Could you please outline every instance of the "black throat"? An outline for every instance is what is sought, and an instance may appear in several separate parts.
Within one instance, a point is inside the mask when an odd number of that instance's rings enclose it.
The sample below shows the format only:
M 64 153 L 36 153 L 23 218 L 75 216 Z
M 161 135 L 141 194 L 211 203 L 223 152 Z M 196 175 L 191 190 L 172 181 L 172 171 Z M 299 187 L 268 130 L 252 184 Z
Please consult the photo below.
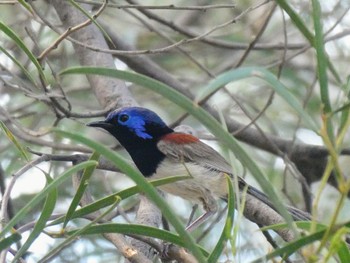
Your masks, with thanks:
M 163 153 L 158 150 L 157 146 L 157 142 L 152 140 L 153 141 L 141 141 L 135 142 L 135 145 L 130 145 L 127 147 L 125 147 L 128 152 L 133 160 L 135 164 L 140 171 L 145 177 L 149 177 L 156 172 L 156 170 L 165 157 Z
M 122 145 L 126 149 L 133 160 L 135 164 L 140 171 L 145 177 L 149 177 L 156 172 L 159 165 L 163 160 L 166 156 L 157 148 L 157 144 L 160 138 L 166 134 L 173 132 L 173 130 L 167 127 L 158 127 L 148 126 L 147 129 L 152 137 L 151 139 L 147 138 L 145 139 L 138 136 L 130 132 L 129 130 L 120 128 L 121 129 L 111 131 L 112 135 L 114 135 Z

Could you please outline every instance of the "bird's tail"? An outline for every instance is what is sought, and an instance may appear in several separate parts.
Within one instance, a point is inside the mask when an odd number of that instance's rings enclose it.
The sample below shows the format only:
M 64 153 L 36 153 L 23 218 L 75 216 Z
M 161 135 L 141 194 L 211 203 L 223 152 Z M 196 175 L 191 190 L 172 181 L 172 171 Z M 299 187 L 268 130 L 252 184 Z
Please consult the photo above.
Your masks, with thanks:
M 246 187 L 246 192 L 247 194 L 252 196 L 265 204 L 270 207 L 277 212 L 278 212 L 274 205 L 265 194 L 260 191 L 254 187 L 247 184 L 246 182 L 239 180 L 239 188 L 243 191 Z M 286 206 L 287 210 L 295 221 L 307 221 L 311 220 L 311 215 L 308 213 L 299 209 L 295 208 L 291 206 Z M 226 198 L 222 198 L 227 202 L 227 195 Z

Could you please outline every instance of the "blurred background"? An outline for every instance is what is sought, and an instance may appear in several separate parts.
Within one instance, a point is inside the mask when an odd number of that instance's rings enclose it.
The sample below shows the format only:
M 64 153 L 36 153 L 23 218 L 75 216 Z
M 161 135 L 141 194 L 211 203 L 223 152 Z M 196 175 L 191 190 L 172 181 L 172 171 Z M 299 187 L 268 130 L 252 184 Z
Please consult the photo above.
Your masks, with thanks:
M 267 69 L 274 74 L 303 107 L 304 111 L 321 127 L 323 114 L 323 107 L 317 75 L 317 58 L 315 50 L 301 31 L 302 26 L 313 32 L 314 25 L 310 1 L 296 0 L 287 2 L 301 18 L 301 24 L 296 25 L 277 2 L 247 0 L 219 1 L 109 1 L 96 20 L 113 55 L 115 67 L 121 70 L 143 72 L 143 63 L 133 61 L 136 57 L 145 58 L 159 67 L 159 74 L 178 83 L 197 100 L 203 98 L 204 87 L 221 74 L 241 67 L 258 67 Z M 32 1 L 0 1 L 0 19 L 5 26 L 0 33 L 0 119 L 22 146 L 36 152 L 54 154 L 88 153 L 89 149 L 75 145 L 54 135 L 50 131 L 53 126 L 83 134 L 115 148 L 117 143 L 106 133 L 85 127 L 85 123 L 95 119 L 64 114 L 56 103 L 72 112 L 86 114 L 103 110 L 86 77 L 81 75 L 59 77 L 58 73 L 66 68 L 80 65 L 79 56 L 73 46 L 71 36 L 67 37 L 45 55 L 42 63 L 48 86 L 44 85 L 33 62 L 6 30 L 10 29 L 23 41 L 23 45 L 38 57 L 67 29 L 62 23 L 51 1 L 36 0 Z M 208 98 L 208 104 L 221 114 L 242 124 L 259 129 L 270 136 L 290 140 L 290 144 L 324 145 L 322 138 L 265 82 L 257 78 L 245 78 L 230 83 Z M 320 1 L 326 54 L 333 67 L 328 65 L 327 80 L 329 98 L 334 110 L 346 105 L 349 91 L 350 31 L 350 3 L 344 0 L 334 1 Z M 269 153 L 249 144 L 242 143 L 243 147 L 256 162 L 284 201 L 302 209 L 306 208 L 298 171 L 288 159 Z M 9 212 L 12 216 L 42 189 L 47 184 L 44 172 L 55 178 L 72 165 L 68 162 L 42 162 L 22 175 L 17 180 L 11 194 Z M 98 234 L 78 239 L 54 258 L 51 262 L 105 262 L 116 261 L 116 249 Z M 247 262 L 267 252 L 270 248 L 256 226 L 243 218 L 235 248 L 227 247 L 228 251 L 221 256 L 221 262 Z M 140 105 L 154 110 L 169 124 L 175 123 L 186 112 L 160 95 L 137 85 L 126 83 L 133 97 Z M 3 131 L 0 135 L 0 182 L 2 196 L 13 174 L 28 163 Z M 98 199 L 132 185 L 132 181 L 122 174 L 96 170 L 90 182 L 90 190 L 93 197 Z M 246 169 L 234 157 L 230 157 L 217 140 L 194 118 L 188 116 L 180 123 L 193 127 L 199 137 L 219 151 L 233 163 L 233 170 L 252 184 L 259 187 Z M 25 259 L 29 262 L 36 262 L 61 241 L 43 232 L 31 246 Z M 210 232 L 200 239 L 200 244 L 210 250 L 215 244 L 223 225 L 223 219 L 212 219 L 192 234 L 198 239 L 209 226 Z M 323 222 L 329 222 L 339 193 L 332 186 L 327 186 L 318 205 L 318 218 Z M 74 194 L 72 184 L 68 179 L 59 189 L 54 214 L 65 214 Z M 118 222 L 133 222 L 139 198 L 134 197 L 123 201 L 119 209 L 126 212 L 112 220 Z M 176 197 L 168 196 L 167 200 L 179 216 L 186 222 L 193 204 Z M 71 8 L 85 8 L 91 16 L 100 10 L 102 1 L 68 1 Z M 37 219 L 41 211 L 39 206 L 31 210 L 19 225 L 27 224 Z M 348 175 L 348 157 L 344 156 L 338 158 L 344 175 Z M 348 200 L 338 218 L 341 222 L 349 219 Z M 97 54 L 106 54 L 106 48 L 98 46 L 91 47 L 87 43 L 85 49 L 93 49 Z M 315 180 L 309 184 L 312 196 L 316 194 L 320 184 Z M 341 115 L 335 115 L 332 120 L 336 131 L 341 125 Z M 341 148 L 349 147 L 349 133 L 345 132 Z M 85 224 L 84 219 L 70 221 L 72 228 Z M 55 226 L 45 230 L 58 232 L 61 227 Z M 29 159 L 34 160 L 38 156 L 28 152 Z M 124 150 L 119 151 L 128 158 Z M 84 43 L 74 43 L 84 47 Z

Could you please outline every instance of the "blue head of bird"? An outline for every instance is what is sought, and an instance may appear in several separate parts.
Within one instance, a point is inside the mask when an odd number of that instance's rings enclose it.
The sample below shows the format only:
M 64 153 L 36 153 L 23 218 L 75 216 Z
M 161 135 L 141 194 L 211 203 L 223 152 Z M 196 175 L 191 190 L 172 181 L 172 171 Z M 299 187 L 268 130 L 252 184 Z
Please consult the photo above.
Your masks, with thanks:
M 129 151 L 131 147 L 139 147 L 143 144 L 156 143 L 161 136 L 173 132 L 156 113 L 148 109 L 137 107 L 127 107 L 111 112 L 105 120 L 89 123 L 88 126 L 95 127 L 99 127 L 104 129 L 112 135 Z
M 104 129 L 117 139 L 120 143 L 128 152 L 136 165 L 145 177 L 151 176 L 156 170 L 160 162 L 164 159 L 164 155 L 157 147 L 158 140 L 165 135 L 173 132 L 155 112 L 141 107 L 127 107 L 111 112 L 104 121 L 93 122 L 86 125 L 93 127 L 99 127 Z

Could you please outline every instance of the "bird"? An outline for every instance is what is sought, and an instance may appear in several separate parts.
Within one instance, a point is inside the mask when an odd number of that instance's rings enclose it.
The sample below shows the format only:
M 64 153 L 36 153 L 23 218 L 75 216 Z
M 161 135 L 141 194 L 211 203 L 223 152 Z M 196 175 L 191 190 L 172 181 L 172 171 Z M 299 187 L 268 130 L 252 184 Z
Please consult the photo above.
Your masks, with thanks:
M 194 230 L 218 210 L 218 203 L 220 199 L 227 202 L 228 192 L 226 175 L 233 177 L 231 165 L 218 152 L 195 136 L 187 133 L 176 132 L 165 123 L 158 114 L 147 108 L 132 106 L 118 109 L 109 113 L 104 120 L 87 123 L 87 126 L 101 128 L 110 133 L 128 152 L 139 171 L 148 179 L 158 179 L 173 176 L 189 176 L 190 179 L 179 181 L 159 187 L 163 191 L 193 202 L 202 205 L 204 213 L 185 228 L 189 231 Z M 273 204 L 265 194 L 256 188 L 246 183 L 241 177 L 237 176 L 239 190 L 250 196 L 257 199 L 277 212 Z M 287 210 L 295 221 L 307 221 L 311 218 L 308 213 L 290 206 L 286 206 Z

